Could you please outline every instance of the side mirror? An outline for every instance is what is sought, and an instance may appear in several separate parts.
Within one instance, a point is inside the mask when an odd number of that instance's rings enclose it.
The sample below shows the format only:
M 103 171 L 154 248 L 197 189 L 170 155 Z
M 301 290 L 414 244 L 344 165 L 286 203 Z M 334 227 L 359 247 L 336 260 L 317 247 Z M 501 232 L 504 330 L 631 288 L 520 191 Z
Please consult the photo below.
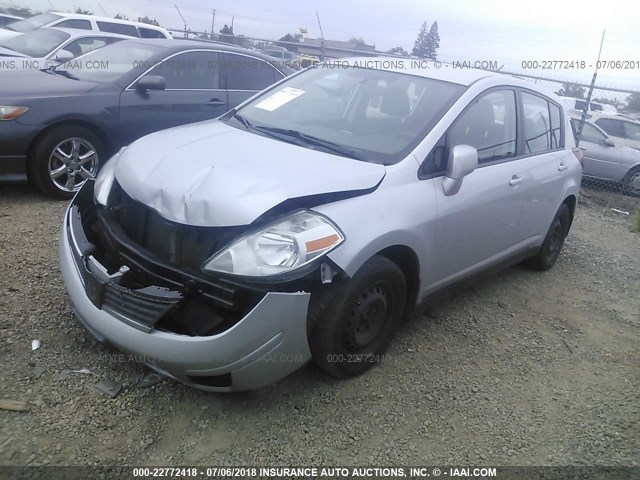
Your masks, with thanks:
M 454 195 L 460 190 L 464 177 L 473 172 L 478 167 L 478 153 L 476 149 L 468 145 L 463 144 L 454 146 L 450 151 L 447 166 L 447 170 L 443 182 L 443 189 L 446 196 Z
M 615 143 L 609 138 L 605 138 L 604 143 L 604 145 L 610 147 L 614 147 L 615 145 Z
M 155 75 L 148 75 L 143 77 L 137 81 L 135 86 L 136 90 L 142 93 L 146 93 L 150 90 L 166 90 L 166 80 L 164 77 Z
M 75 58 L 73 54 L 69 51 L 63 49 L 59 51 L 54 55 L 53 60 L 57 61 L 61 63 L 64 63 L 71 60 Z

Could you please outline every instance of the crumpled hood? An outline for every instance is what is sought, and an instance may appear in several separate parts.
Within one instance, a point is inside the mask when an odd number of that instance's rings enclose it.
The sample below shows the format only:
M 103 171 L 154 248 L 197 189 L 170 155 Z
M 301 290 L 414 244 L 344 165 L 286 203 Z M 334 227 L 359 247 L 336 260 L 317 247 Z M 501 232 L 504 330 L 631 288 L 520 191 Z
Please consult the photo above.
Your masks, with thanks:
M 130 197 L 154 209 L 165 219 L 179 223 L 197 226 L 229 226 L 248 225 L 265 212 L 286 200 L 314 195 L 372 189 L 381 181 L 387 171 L 384 167 L 294 145 L 229 126 L 220 121 L 215 120 L 172 128 L 143 137 L 132 144 L 122 153 L 115 170 L 116 180 Z

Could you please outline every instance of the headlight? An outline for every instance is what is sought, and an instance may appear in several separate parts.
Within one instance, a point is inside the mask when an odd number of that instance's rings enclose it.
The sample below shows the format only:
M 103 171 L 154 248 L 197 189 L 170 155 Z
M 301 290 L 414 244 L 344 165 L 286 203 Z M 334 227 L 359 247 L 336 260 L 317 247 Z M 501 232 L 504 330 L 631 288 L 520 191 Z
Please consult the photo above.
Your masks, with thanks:
M 263 277 L 275 275 L 291 271 L 304 266 L 327 253 L 344 241 L 344 236 L 336 226 L 326 217 L 304 210 L 256 232 L 243 236 L 208 260 L 203 267 L 204 272 L 217 272 L 244 276 Z
M 115 179 L 115 170 L 120 156 L 126 147 L 123 147 L 110 159 L 106 162 L 97 175 L 94 186 L 94 195 L 97 202 L 105 207 Z
M 0 120 L 12 120 L 20 116 L 28 111 L 30 107 L 20 106 L 8 106 L 0 105 Z

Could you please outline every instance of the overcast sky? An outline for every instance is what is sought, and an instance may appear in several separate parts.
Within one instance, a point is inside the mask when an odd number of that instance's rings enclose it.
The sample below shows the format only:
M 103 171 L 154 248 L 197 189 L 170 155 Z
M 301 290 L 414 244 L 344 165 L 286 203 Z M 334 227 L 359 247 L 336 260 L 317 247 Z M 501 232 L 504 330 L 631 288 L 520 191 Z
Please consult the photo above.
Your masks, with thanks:
M 398 45 L 410 51 L 423 21 L 438 22 L 441 41 L 439 58 L 443 60 L 497 60 L 506 70 L 519 71 L 523 60 L 585 60 L 587 64 L 595 62 L 603 29 L 607 29 L 602 60 L 632 60 L 640 63 L 640 1 L 609 0 L 598 5 L 587 1 L 538 0 L 531 2 L 508 0 L 493 0 L 486 2 L 470 0 L 448 0 L 441 2 L 427 2 L 423 0 L 353 0 L 347 1 L 259 0 L 0 0 L 0 5 L 22 5 L 37 10 L 72 10 L 76 7 L 87 9 L 98 15 L 122 13 L 132 18 L 146 15 L 156 19 L 165 27 L 182 29 L 183 23 L 173 5 L 177 3 L 191 30 L 211 30 L 211 10 L 216 9 L 215 30 L 218 31 L 234 17 L 234 33 L 274 40 L 289 32 L 294 33 L 301 27 L 307 27 L 310 37 L 320 37 L 316 15 L 319 11 L 325 38 L 344 40 L 358 36 L 381 51 Z M 607 70 L 600 72 L 600 84 L 640 90 L 640 64 L 625 71 Z M 593 72 L 591 68 L 585 71 L 541 70 L 528 72 L 560 80 L 589 82 Z

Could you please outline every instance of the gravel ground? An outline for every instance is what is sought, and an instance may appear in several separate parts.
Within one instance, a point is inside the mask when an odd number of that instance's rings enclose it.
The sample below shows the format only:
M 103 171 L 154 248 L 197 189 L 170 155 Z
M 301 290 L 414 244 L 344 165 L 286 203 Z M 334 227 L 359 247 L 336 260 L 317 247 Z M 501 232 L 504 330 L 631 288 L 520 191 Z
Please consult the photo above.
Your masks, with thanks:
M 360 378 L 337 382 L 310 366 L 271 387 L 254 392 L 227 395 L 199 392 L 168 380 L 148 388 L 134 388 L 147 371 L 133 359 L 98 345 L 74 318 L 57 269 L 57 241 L 65 203 L 47 200 L 27 187 L 0 187 L 0 352 L 2 359 L 0 398 L 28 401 L 28 412 L 0 411 L 0 465 L 69 464 L 331 465 L 376 464 L 594 465 L 640 465 L 640 296 L 640 235 L 629 232 L 630 217 L 613 213 L 591 202 L 580 205 L 572 231 L 556 267 L 543 275 L 517 266 L 435 305 L 403 326 L 382 364 Z M 115 400 L 99 393 L 93 386 L 107 376 L 125 384 Z M 42 347 L 31 352 L 31 340 L 39 338 Z M 89 369 L 93 374 L 69 373 L 77 367 Z

